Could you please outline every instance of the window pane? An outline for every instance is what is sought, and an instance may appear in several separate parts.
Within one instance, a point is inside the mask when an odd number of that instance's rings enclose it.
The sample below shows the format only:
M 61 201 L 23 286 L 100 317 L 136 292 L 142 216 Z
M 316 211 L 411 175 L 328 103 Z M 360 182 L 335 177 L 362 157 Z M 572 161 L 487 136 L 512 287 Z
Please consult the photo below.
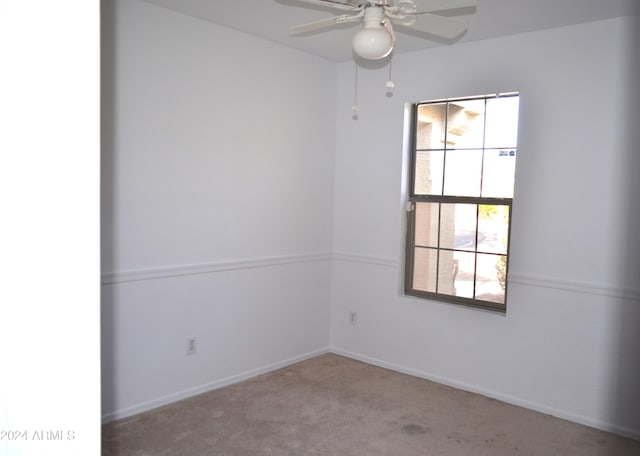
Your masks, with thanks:
M 487 102 L 485 143 L 484 148 L 515 148 L 517 144 L 519 97 L 515 96 L 509 97 L 488 99 Z
M 502 309 L 505 303 L 506 273 L 510 217 L 510 202 L 513 197 L 517 149 L 519 98 L 516 94 L 483 96 L 430 103 L 418 104 L 415 111 L 411 182 L 410 187 L 414 210 L 407 243 L 412 250 L 407 263 L 407 286 L 412 290 L 432 293 L 444 300 L 474 304 L 487 308 Z
M 499 150 L 493 149 L 484 151 L 484 163 L 482 189 L 482 197 L 513 198 L 514 182 L 516 158 L 516 151 L 512 149 L 510 150 Z
M 440 247 L 443 248 L 475 251 L 476 224 L 477 210 L 475 204 L 442 204 L 441 212 Z
M 473 298 L 474 271 L 475 265 L 475 253 L 455 251 L 440 250 L 439 261 L 438 293 L 446 294 L 454 296 Z
M 438 247 L 438 241 L 439 203 L 416 203 L 415 212 L 415 246 L 432 247 Z
M 483 254 L 478 254 L 477 263 L 476 292 L 476 299 L 494 302 L 502 304 L 505 302 L 506 266 L 506 256 Z
M 438 103 L 436 104 L 419 105 L 418 109 L 416 131 L 416 143 L 417 149 L 444 149 L 444 130 L 446 110 L 446 103 Z
M 484 113 L 485 99 L 473 100 L 457 101 L 449 103 L 449 111 L 447 121 L 447 136 L 446 138 L 447 148 L 483 148 L 484 124 Z
M 415 248 L 414 251 L 414 262 L 413 281 L 412 285 L 413 289 L 423 291 L 436 293 L 437 257 L 437 250 L 433 249 Z
M 480 196 L 480 190 L 482 166 L 482 151 L 457 150 L 455 151 L 447 151 L 446 155 L 444 185 L 444 195 L 459 196 Z
M 444 151 L 416 151 L 415 182 L 414 193 L 420 195 L 442 195 L 443 172 L 444 160 Z
M 504 205 L 479 205 L 478 234 L 478 251 L 493 253 L 507 254 L 507 250 L 509 213 L 509 207 Z

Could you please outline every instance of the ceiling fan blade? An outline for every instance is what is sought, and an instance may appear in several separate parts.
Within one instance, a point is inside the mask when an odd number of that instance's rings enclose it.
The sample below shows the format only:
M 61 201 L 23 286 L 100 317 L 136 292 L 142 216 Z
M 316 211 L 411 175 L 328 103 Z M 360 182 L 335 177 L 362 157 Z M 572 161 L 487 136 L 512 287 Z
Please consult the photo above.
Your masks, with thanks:
M 296 35 L 315 31 L 330 27 L 337 24 L 353 22 L 359 21 L 362 14 L 357 14 L 355 15 L 348 15 L 336 16 L 300 25 L 296 26 L 290 27 L 289 32 L 290 35 Z
M 416 7 L 416 11 L 419 13 L 426 13 L 459 9 L 466 8 L 477 8 L 477 0 L 414 0 Z
M 417 31 L 451 40 L 458 38 L 467 30 L 467 24 L 463 22 L 445 17 L 427 13 L 411 15 L 411 16 L 416 21 L 410 25 L 404 22 L 400 22 L 398 25 Z
M 361 4 L 366 3 L 361 0 L 290 0 L 286 3 L 303 3 L 315 5 L 322 6 L 329 8 L 351 11 L 356 11 L 361 9 Z

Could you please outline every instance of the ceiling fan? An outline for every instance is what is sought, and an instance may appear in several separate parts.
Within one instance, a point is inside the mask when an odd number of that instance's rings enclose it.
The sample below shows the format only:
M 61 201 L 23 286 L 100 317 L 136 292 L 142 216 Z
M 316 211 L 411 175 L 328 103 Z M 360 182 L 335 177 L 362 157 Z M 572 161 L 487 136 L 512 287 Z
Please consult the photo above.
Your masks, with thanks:
M 463 22 L 433 13 L 466 8 L 475 8 L 478 0 L 294 0 L 301 3 L 312 4 L 349 12 L 349 14 L 340 15 L 289 28 L 290 35 L 298 35 L 322 30 L 340 24 L 363 22 L 361 30 L 353 37 L 353 48 L 356 54 L 362 58 L 370 60 L 377 60 L 387 57 L 393 50 L 395 39 L 392 23 L 399 27 L 424 33 L 431 36 L 452 40 L 461 36 L 468 26 Z

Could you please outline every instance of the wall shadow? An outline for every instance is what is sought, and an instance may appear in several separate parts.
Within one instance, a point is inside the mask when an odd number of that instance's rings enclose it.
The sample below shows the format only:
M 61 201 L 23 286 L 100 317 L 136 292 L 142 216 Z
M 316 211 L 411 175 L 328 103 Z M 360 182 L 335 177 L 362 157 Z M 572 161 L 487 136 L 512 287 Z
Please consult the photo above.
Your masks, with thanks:
M 116 2 L 111 0 L 103 0 L 100 5 L 101 23 L 101 92 L 100 96 L 101 106 L 101 190 L 100 194 L 101 212 L 101 274 L 112 271 L 105 271 L 105 265 L 112 264 L 113 253 L 115 249 L 113 230 L 115 211 L 113 198 L 114 192 L 114 177 L 115 111 L 116 69 Z M 113 332 L 114 324 L 113 306 L 114 302 L 111 285 L 102 285 L 101 290 L 101 377 L 102 413 L 105 413 L 105 404 L 111 404 L 116 394 L 113 369 L 115 365 L 113 345 L 114 336 Z
M 623 429 L 640 437 L 640 91 L 637 84 L 640 79 L 640 53 L 637 49 L 637 45 L 640 41 L 640 15 L 630 18 L 630 27 L 626 30 L 627 70 L 625 77 L 626 98 L 624 122 L 625 138 L 623 142 L 626 149 L 620 156 L 624 158 L 622 182 L 625 187 L 622 202 L 626 219 L 620 220 L 621 232 L 621 242 L 620 257 L 623 280 L 623 297 L 619 300 L 618 331 L 612 363 L 616 370 L 613 389 L 611 422 L 622 425 Z

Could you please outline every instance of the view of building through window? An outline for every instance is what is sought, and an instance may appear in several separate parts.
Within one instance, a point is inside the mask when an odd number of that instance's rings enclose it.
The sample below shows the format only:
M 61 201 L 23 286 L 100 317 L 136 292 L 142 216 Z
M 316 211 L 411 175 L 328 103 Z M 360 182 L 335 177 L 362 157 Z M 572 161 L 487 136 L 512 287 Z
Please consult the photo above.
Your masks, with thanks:
M 516 160 L 519 98 L 517 94 L 503 94 L 416 104 L 414 111 L 412 174 L 410 194 L 411 206 L 407 237 L 406 293 L 502 310 L 506 303 L 506 275 L 508 259 L 509 230 Z

